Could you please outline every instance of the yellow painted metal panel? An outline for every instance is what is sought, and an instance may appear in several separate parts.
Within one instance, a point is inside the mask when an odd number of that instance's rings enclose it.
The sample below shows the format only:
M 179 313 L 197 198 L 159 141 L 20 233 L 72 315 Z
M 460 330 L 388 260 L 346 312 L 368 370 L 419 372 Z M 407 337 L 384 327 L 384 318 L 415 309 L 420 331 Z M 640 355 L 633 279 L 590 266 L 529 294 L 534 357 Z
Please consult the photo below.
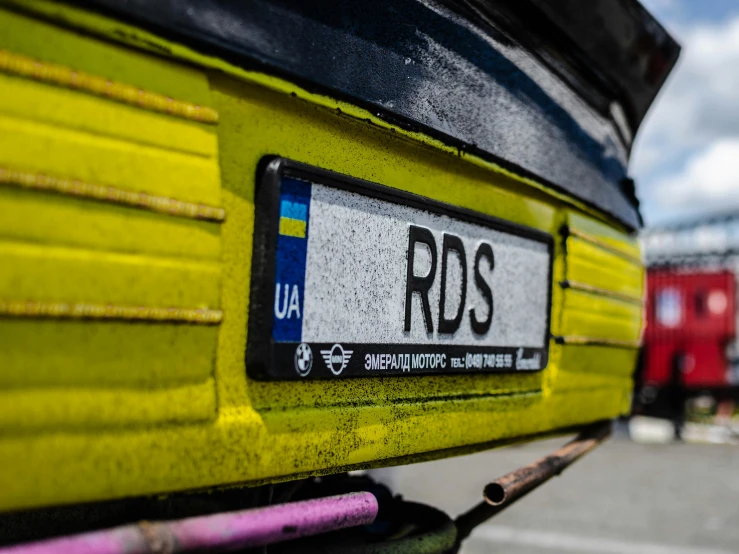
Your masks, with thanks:
M 0 390 L 7 389 L 53 387 L 91 387 L 156 388 L 204 381 L 213 376 L 215 351 L 218 331 L 216 326 L 194 325 L 176 325 L 168 323 L 132 323 L 118 321 L 104 322 L 15 319 L 0 319 L 0 344 L 2 367 L 0 374 Z
M 96 304 L 112 304 L 193 308 L 203 307 L 216 308 L 219 303 L 220 268 L 216 264 L 127 254 L 118 254 L 28 243 L 0 241 L 0 299 L 72 302 Z
M 95 183 L 157 194 L 188 201 L 220 205 L 220 194 L 218 168 L 212 159 L 97 135 L 7 116 L 0 116 L 0 166 L 16 169 L 43 172 L 56 176 L 75 178 Z
M 162 58 L 140 53 L 134 50 L 118 48 L 106 42 L 93 39 L 83 34 L 36 19 L 20 13 L 0 8 L 0 48 L 53 63 L 64 65 L 113 80 L 120 81 L 175 98 L 207 106 L 211 105 L 210 91 L 203 72 L 178 64 L 173 64 Z M 15 4 L 19 8 L 28 7 L 24 0 Z M 65 8 L 55 2 L 58 8 Z
M 13 409 L 0 410 L 0 432 L 6 435 L 84 427 L 91 431 L 109 427 L 125 427 L 147 426 L 157 423 L 177 424 L 211 419 L 215 416 L 216 404 L 214 385 L 212 379 L 202 383 L 162 389 L 140 390 L 122 388 L 108 389 L 65 389 L 62 395 L 58 389 L 13 389 L 0 391 L 0 403 Z
M 567 240 L 567 279 L 574 282 L 583 283 L 633 297 L 638 301 L 644 293 L 645 277 L 645 269 L 633 261 L 624 258 L 578 237 L 570 236 Z
M 185 201 L 169 197 L 88 182 L 77 179 L 49 175 L 41 172 L 20 170 L 0 167 L 0 186 L 44 193 L 52 193 L 75 198 L 100 202 L 105 204 L 140 209 L 145 211 L 203 221 L 222 222 L 225 218 L 225 210 L 221 207 Z
M 478 449 L 505 441 L 618 415 L 627 409 L 631 384 L 623 365 L 632 359 L 619 355 L 577 356 L 580 346 L 552 344 L 549 368 L 538 373 L 343 380 L 334 382 L 267 383 L 248 380 L 244 368 L 257 163 L 267 154 L 276 154 L 537 228 L 555 236 L 554 284 L 564 279 L 566 261 L 559 229 L 578 220 L 568 211 L 578 202 L 422 135 L 395 128 L 359 108 L 305 91 L 290 83 L 237 68 L 157 39 L 148 43 L 227 73 L 212 73 L 213 105 L 221 115 L 217 133 L 224 202 L 228 215 L 221 229 L 222 276 L 209 275 L 208 286 L 222 284 L 219 304 L 226 314 L 220 327 L 214 373 L 219 408 L 212 419 L 184 425 L 168 425 L 165 387 L 142 419 L 125 420 L 119 412 L 99 418 L 85 399 L 95 389 L 92 380 L 77 388 L 43 389 L 47 403 L 57 400 L 66 407 L 78 397 L 84 404 L 72 418 L 72 432 L 19 432 L 0 435 L 0 510 L 114 498 L 230 484 L 271 481 L 347 468 L 387 464 L 444 454 L 446 449 Z M 16 118 L 5 128 L 32 137 L 2 160 L 26 160 L 37 171 L 45 156 L 53 159 L 45 169 L 94 181 L 129 186 L 156 187 L 159 194 L 187 190 L 221 192 L 217 170 L 203 183 L 188 164 L 171 152 Z M 24 4 L 73 25 L 83 20 L 87 32 L 110 35 L 111 40 L 140 40 L 142 33 L 114 34 L 117 23 L 63 5 L 33 0 Z M 623 234 L 585 217 L 581 228 L 622 248 Z M 552 330 L 561 330 L 569 324 L 562 309 L 567 291 L 553 285 Z M 608 316 L 600 329 L 610 338 L 623 331 L 623 318 Z M 151 283 L 150 299 L 170 298 L 171 279 Z M 52 290 L 78 290 L 59 281 L 60 272 L 47 271 L 47 283 Z M 0 403 L 0 422 L 18 417 L 12 402 Z M 34 421 L 47 421 L 42 403 L 27 402 L 24 409 L 39 410 Z M 72 355 L 58 370 L 79 378 Z M 104 337 L 86 357 L 102 359 L 101 347 L 113 338 Z M 104 260 L 117 255 L 100 253 L 106 246 L 101 242 L 89 251 Z M 181 409 L 189 399 L 169 397 Z M 162 383 L 175 376 L 160 368 Z M 202 404 L 215 409 L 206 392 Z M 143 374 L 136 374 L 137 387 L 146 380 Z M 153 256 L 133 256 L 140 261 L 158 259 Z M 110 283 L 111 290 L 120 288 L 121 280 Z M 70 340 L 85 340 L 68 330 Z M 165 166 L 178 173 L 173 177 L 164 170 Z M 43 247 L 53 252 L 73 249 Z M 597 307 L 609 313 L 610 304 Z M 203 296 L 219 293 L 209 289 Z
M 22 242 L 46 243 L 92 250 L 127 253 L 132 253 L 217 261 L 220 256 L 220 224 L 212 222 L 206 222 L 158 214 L 134 208 L 111 205 L 91 200 L 66 197 L 60 194 L 14 189 L 0 185 L 0 203 L 2 214 L 0 218 L 0 240 L 12 240 Z
M 208 157 L 217 155 L 217 143 L 215 131 L 212 127 L 120 104 L 113 101 L 58 87 L 0 73 L 0 89 L 4 90 L 0 98 L 0 114 L 22 119 L 27 119 L 61 127 L 163 148 Z
M 83 93 L 108 99 L 139 109 L 204 123 L 213 124 L 218 121 L 218 113 L 212 108 L 180 100 L 126 83 L 83 71 L 67 65 L 57 64 L 0 48 L 0 71 L 7 74 L 78 91 Z
M 607 378 L 620 380 L 619 388 L 630 388 L 631 375 L 636 365 L 639 352 L 638 348 L 629 348 L 598 345 L 567 345 L 562 351 L 559 365 L 560 369 L 557 379 L 557 387 L 563 391 L 575 388 L 582 389 L 592 389 L 603 385 L 603 380 Z M 586 366 L 588 371 L 578 371 L 579 366 Z
M 568 211 L 567 217 L 567 221 L 569 228 L 584 233 L 597 239 L 622 254 L 635 260 L 641 260 L 641 254 L 638 243 L 635 237 L 628 235 L 614 226 L 610 226 L 600 221 L 596 221 L 591 217 L 572 211 Z
M 293 476 L 306 475 L 317 462 L 312 456 L 295 456 L 295 444 L 287 440 L 276 441 L 269 439 L 277 427 L 287 439 L 285 415 L 277 414 L 261 417 L 249 409 L 235 417 L 220 418 L 215 426 L 190 425 L 167 429 L 153 429 L 127 433 L 99 432 L 94 441 L 81 434 L 54 434 L 25 437 L 5 437 L 0 452 L 0 461 L 12 470 L 0 475 L 3 488 L 2 507 L 58 504 L 61 499 L 81 501 L 98 499 L 103 494 L 110 498 L 147 494 L 153 491 L 180 490 L 192 487 L 194 475 L 200 483 L 225 483 L 246 472 L 254 473 L 255 464 L 280 465 L 290 461 Z M 487 442 L 496 429 L 507 426 L 510 419 L 518 420 L 521 434 L 527 435 L 566 425 L 573 420 L 582 419 L 582 409 L 614 414 L 622 412 L 623 398 L 609 389 L 595 389 L 540 403 L 534 396 L 522 405 L 519 398 L 484 399 L 477 402 L 446 402 L 428 406 L 425 411 L 434 410 L 434 421 L 457 432 L 465 431 L 478 449 L 492 446 Z M 453 433 L 439 432 L 440 428 L 411 405 L 393 407 L 394 418 L 386 418 L 387 406 L 364 409 L 345 407 L 340 421 L 366 424 L 368 419 L 377 423 L 361 435 L 347 434 L 342 427 L 332 427 L 333 421 L 311 438 L 321 453 L 319 459 L 325 467 L 336 460 L 335 452 L 351 443 L 351 451 L 362 452 L 358 464 L 371 459 L 382 460 L 385 465 L 410 461 L 402 454 L 418 448 L 421 452 L 457 446 Z M 7 461 L 25 459 L 24 473 Z M 84 451 L 83 467 L 69 462 Z M 412 433 L 426 423 L 436 435 L 426 432 Z M 24 479 L 31 472 L 35 479 Z
M 595 294 L 569 289 L 565 291 L 562 318 L 563 324 L 561 332 L 565 336 L 573 336 L 631 342 L 639 341 L 641 326 L 641 306 L 615 299 L 608 298 Z

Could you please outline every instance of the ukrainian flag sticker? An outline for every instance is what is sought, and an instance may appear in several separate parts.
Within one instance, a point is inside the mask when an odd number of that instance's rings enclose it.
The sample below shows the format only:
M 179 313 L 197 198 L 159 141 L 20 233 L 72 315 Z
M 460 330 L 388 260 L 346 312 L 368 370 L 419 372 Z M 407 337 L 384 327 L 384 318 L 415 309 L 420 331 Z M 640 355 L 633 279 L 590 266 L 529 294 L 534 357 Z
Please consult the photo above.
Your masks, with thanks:
M 306 267 L 312 183 L 288 177 L 283 177 L 280 186 L 280 200 L 275 277 L 273 336 L 274 340 L 286 342 L 302 342 L 302 332 Z
M 308 205 L 290 196 L 286 198 L 283 196 L 280 206 L 280 211 L 279 234 L 299 238 L 306 238 L 307 217 Z

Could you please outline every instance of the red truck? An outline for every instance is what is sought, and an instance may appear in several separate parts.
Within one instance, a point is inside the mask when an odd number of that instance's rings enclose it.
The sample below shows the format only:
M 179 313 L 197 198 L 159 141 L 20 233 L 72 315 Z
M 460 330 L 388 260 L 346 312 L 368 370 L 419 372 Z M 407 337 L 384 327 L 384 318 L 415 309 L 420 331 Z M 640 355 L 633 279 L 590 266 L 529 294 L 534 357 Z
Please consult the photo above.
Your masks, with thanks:
M 718 400 L 735 397 L 739 388 L 733 383 L 731 367 L 726 348 L 734 338 L 736 323 L 735 296 L 736 282 L 734 273 L 727 270 L 700 270 L 671 267 L 650 269 L 647 278 L 646 326 L 640 374 L 637 378 L 636 412 L 672 418 L 675 405 L 675 391 L 679 391 L 682 399 L 708 394 Z

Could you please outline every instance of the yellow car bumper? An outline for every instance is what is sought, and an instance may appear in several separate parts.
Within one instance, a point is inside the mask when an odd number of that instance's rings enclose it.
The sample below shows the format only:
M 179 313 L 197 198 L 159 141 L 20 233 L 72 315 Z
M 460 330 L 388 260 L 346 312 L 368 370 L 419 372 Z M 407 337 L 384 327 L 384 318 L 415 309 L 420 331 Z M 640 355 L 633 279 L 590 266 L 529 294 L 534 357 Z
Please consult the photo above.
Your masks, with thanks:
M 397 128 L 352 105 L 312 93 L 274 77 L 237 68 L 116 21 L 56 3 L 38 0 L 0 3 L 0 413 L 0 511 L 228 485 L 257 483 L 370 466 L 381 466 L 480 449 L 628 413 L 642 319 L 643 269 L 637 244 L 618 224 L 571 198 L 418 133 Z M 554 236 L 550 357 L 547 369 L 538 373 L 457 375 L 302 382 L 260 382 L 247 378 L 244 363 L 251 272 L 255 176 L 262 157 L 275 154 L 535 228 Z

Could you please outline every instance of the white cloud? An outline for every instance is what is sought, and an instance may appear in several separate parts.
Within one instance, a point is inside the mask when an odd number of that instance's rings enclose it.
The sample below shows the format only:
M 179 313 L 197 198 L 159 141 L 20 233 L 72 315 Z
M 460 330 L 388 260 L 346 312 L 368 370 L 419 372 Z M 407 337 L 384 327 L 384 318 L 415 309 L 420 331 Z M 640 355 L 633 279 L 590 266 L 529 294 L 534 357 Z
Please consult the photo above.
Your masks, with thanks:
M 647 221 L 666 219 L 673 215 L 705 212 L 720 207 L 726 208 L 721 199 L 739 206 L 739 16 L 720 23 L 703 23 L 690 27 L 676 27 L 672 29 L 683 46 L 681 59 L 645 122 L 634 147 L 631 170 L 637 179 Z
M 681 212 L 703 212 L 739 208 L 739 137 L 716 140 L 705 149 L 690 158 L 680 172 L 666 177 L 654 183 L 645 200 L 651 202 L 658 202 L 670 211 Z

